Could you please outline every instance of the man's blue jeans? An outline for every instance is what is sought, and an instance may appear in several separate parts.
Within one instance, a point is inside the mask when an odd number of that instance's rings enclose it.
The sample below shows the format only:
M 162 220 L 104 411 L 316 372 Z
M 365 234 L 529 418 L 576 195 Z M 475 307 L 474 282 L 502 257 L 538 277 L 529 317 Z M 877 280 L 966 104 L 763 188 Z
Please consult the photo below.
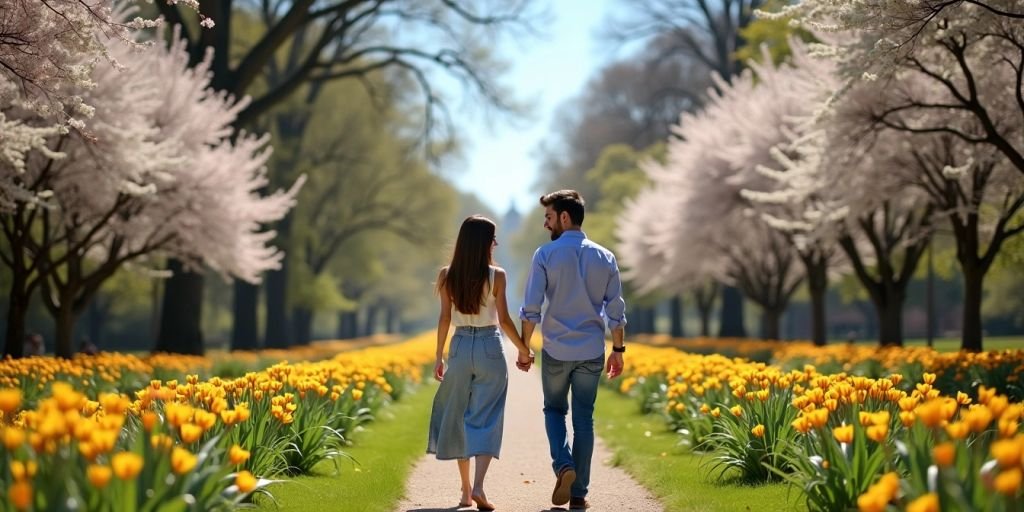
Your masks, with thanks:
M 546 352 L 542 352 L 542 381 L 544 400 L 545 425 L 555 474 L 565 467 L 573 467 L 576 473 L 576 479 L 571 488 L 571 497 L 587 497 L 594 442 L 593 415 L 599 381 L 603 370 L 604 356 L 584 361 L 563 361 L 553 358 Z M 565 417 L 570 408 L 569 396 L 571 391 L 571 402 L 573 433 L 573 440 L 570 448 Z

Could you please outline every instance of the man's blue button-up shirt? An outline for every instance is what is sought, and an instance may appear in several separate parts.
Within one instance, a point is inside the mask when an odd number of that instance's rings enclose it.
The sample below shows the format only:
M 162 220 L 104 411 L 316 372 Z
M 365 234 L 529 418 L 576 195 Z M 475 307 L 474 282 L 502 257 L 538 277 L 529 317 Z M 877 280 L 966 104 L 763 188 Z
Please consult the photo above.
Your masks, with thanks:
M 617 262 L 612 252 L 588 239 L 583 231 L 567 230 L 558 239 L 543 245 L 535 252 L 526 286 L 524 303 L 520 310 L 520 318 L 540 325 L 545 351 L 556 359 L 566 361 L 588 360 L 603 355 L 605 346 L 605 319 L 610 330 L 626 324 L 625 307 Z M 542 315 L 542 306 L 546 299 L 547 306 Z

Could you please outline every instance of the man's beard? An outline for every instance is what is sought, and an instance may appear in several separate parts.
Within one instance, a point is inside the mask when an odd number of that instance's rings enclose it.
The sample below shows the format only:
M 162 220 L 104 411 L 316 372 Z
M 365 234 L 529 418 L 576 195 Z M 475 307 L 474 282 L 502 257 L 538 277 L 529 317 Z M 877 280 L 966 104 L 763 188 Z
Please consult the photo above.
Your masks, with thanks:
M 554 241 L 558 239 L 564 231 L 564 229 L 561 229 L 561 225 L 556 227 L 554 225 L 550 231 L 550 237 L 551 241 Z

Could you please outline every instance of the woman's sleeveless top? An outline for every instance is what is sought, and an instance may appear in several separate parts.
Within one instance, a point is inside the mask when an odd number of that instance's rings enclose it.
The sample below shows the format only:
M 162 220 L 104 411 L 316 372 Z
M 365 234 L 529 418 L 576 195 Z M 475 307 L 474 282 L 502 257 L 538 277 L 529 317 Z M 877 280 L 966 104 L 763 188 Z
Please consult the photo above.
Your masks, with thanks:
M 478 313 L 473 315 L 461 313 L 452 304 L 452 325 L 456 327 L 466 326 L 481 327 L 498 325 L 498 316 L 496 306 L 496 300 L 493 291 L 493 286 L 495 274 L 495 267 L 490 265 L 488 283 L 483 302 Z

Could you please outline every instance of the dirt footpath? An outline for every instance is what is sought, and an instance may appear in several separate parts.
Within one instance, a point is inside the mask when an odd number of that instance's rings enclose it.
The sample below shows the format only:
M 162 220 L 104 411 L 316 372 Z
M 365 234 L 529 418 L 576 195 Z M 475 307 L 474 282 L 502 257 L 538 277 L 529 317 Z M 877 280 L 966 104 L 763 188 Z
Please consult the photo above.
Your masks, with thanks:
M 498 511 L 535 511 L 566 510 L 568 506 L 556 507 L 549 503 L 555 480 L 551 470 L 543 418 L 540 370 L 536 365 L 528 374 L 517 370 L 510 358 L 509 385 L 501 458 L 492 462 L 485 484 L 485 492 Z M 660 512 L 664 508 L 652 495 L 623 470 L 609 466 L 613 453 L 597 438 L 588 499 L 593 511 L 615 511 Z M 475 510 L 475 506 L 459 509 L 460 483 L 455 461 L 439 461 L 429 454 L 418 461 L 407 482 L 405 497 L 397 510 L 412 512 Z M 506 339 L 505 348 L 507 357 L 515 353 L 513 346 Z M 601 389 L 598 393 L 607 393 L 608 389 Z M 424 448 L 427 435 L 424 431 Z

